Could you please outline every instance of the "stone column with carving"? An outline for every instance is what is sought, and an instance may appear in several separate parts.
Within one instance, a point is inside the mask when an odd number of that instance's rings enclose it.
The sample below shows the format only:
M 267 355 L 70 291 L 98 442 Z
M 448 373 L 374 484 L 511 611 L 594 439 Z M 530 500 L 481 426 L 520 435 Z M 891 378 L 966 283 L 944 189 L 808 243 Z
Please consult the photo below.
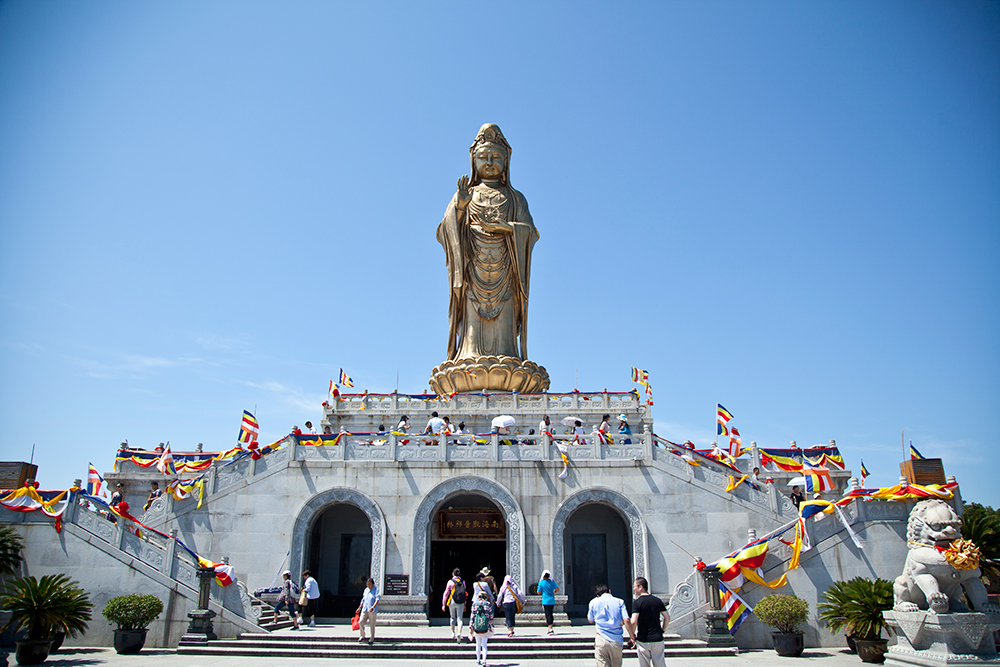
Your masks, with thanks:
M 706 567 L 700 571 L 704 582 L 710 609 L 704 615 L 708 635 L 707 642 L 710 646 L 729 647 L 737 646 L 735 639 L 729 632 L 727 624 L 728 614 L 721 607 L 719 582 L 720 572 L 716 567 Z
M 215 577 L 214 567 L 198 567 L 197 574 L 199 580 L 198 607 L 189 613 L 190 622 L 187 630 L 180 640 L 180 644 L 184 645 L 195 644 L 204 644 L 211 640 L 216 640 L 218 636 L 214 633 L 212 620 L 217 614 L 210 609 L 210 589 L 212 581 Z

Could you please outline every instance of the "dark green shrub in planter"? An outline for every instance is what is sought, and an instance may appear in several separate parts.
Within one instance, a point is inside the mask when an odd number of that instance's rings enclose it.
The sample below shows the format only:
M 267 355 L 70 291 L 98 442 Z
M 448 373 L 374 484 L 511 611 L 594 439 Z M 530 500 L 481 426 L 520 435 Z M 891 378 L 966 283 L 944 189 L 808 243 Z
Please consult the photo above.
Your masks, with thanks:
M 893 594 L 892 583 L 886 580 L 857 577 L 846 582 L 836 582 L 822 594 L 823 601 L 817 606 L 820 611 L 819 619 L 833 632 L 844 630 L 854 638 L 859 655 L 864 662 L 883 662 L 888 641 L 881 638 L 882 629 L 892 632 L 885 622 L 881 612 L 892 609 L 893 603 Z
M 148 624 L 158 617 L 163 609 L 163 604 L 160 599 L 153 595 L 143 594 L 130 594 L 116 597 L 108 601 L 102 613 L 109 622 L 116 625 L 114 644 L 117 652 L 123 654 L 138 653 L 143 647 L 147 631 Z
M 63 632 L 72 637 L 85 632 L 91 619 L 92 604 L 87 593 L 79 587 L 79 583 L 62 574 L 55 574 L 36 579 L 32 576 L 10 580 L 0 595 L 0 605 L 11 613 L 9 624 L 16 630 L 23 627 L 27 630 L 27 639 L 17 642 L 17 660 L 19 664 L 39 664 L 48 657 L 51 641 L 56 633 Z
M 774 594 L 762 598 L 755 606 L 753 612 L 762 622 L 778 630 L 772 633 L 775 650 L 778 655 L 794 657 L 801 655 L 804 650 L 803 633 L 796 628 L 807 619 L 808 611 L 808 603 L 804 600 L 793 595 Z

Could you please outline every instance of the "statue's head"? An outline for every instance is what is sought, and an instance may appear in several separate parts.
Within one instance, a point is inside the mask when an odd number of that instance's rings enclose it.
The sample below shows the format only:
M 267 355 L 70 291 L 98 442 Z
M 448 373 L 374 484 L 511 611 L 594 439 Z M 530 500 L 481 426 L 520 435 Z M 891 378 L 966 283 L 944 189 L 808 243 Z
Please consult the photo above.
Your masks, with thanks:
M 504 184 L 509 186 L 509 163 L 511 148 L 497 125 L 488 122 L 481 127 L 470 149 L 471 169 L 471 183 L 475 185 L 485 180 L 494 181 L 498 180 Z
M 907 540 L 911 549 L 921 545 L 926 545 L 947 547 L 955 540 L 961 537 L 961 521 L 954 509 L 946 502 L 936 499 L 931 499 L 918 502 L 911 511 L 907 528 Z

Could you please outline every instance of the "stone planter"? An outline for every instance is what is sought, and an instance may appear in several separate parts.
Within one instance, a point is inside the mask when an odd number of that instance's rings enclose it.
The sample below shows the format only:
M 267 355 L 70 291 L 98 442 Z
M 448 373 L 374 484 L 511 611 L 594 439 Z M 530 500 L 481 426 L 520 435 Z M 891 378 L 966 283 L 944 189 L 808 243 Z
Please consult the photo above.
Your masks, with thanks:
M 804 651 L 804 632 L 799 632 L 789 633 L 773 632 L 771 634 L 773 641 L 774 649 L 779 656 L 788 657 L 799 657 Z
M 856 654 L 857 650 L 855 641 L 855 637 L 852 635 L 845 635 L 847 643 L 849 653 Z
M 42 640 L 21 640 L 16 642 L 16 660 L 19 665 L 33 665 L 40 664 L 46 660 L 49 654 L 51 640 L 46 639 Z
M 64 641 L 66 636 L 66 632 L 57 632 L 51 641 L 51 644 L 49 652 L 50 654 L 55 653 L 60 649 Z
M 148 628 L 138 630 L 126 630 L 116 629 L 114 632 L 114 647 L 117 653 L 122 654 L 135 654 L 140 652 L 144 645 Z
M 888 639 L 882 639 L 868 640 L 859 638 L 855 638 L 855 642 L 857 649 L 857 653 L 862 662 L 871 663 L 883 663 L 885 659 L 885 655 L 888 649 Z

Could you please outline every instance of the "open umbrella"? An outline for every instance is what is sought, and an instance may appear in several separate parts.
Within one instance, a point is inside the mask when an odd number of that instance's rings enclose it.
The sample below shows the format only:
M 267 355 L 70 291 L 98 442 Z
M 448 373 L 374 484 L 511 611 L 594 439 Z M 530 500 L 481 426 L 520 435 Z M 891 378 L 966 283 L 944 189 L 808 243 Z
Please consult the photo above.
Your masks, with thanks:
M 491 426 L 494 428 L 508 428 L 514 425 L 516 421 L 514 417 L 509 415 L 501 415 L 492 419 Z
M 568 416 L 561 419 L 561 423 L 567 426 L 574 426 L 576 421 L 580 421 L 582 425 L 586 423 L 584 419 L 578 417 Z
M 805 476 L 799 476 L 791 478 L 786 485 L 790 487 L 795 486 L 804 487 L 806 483 Z

